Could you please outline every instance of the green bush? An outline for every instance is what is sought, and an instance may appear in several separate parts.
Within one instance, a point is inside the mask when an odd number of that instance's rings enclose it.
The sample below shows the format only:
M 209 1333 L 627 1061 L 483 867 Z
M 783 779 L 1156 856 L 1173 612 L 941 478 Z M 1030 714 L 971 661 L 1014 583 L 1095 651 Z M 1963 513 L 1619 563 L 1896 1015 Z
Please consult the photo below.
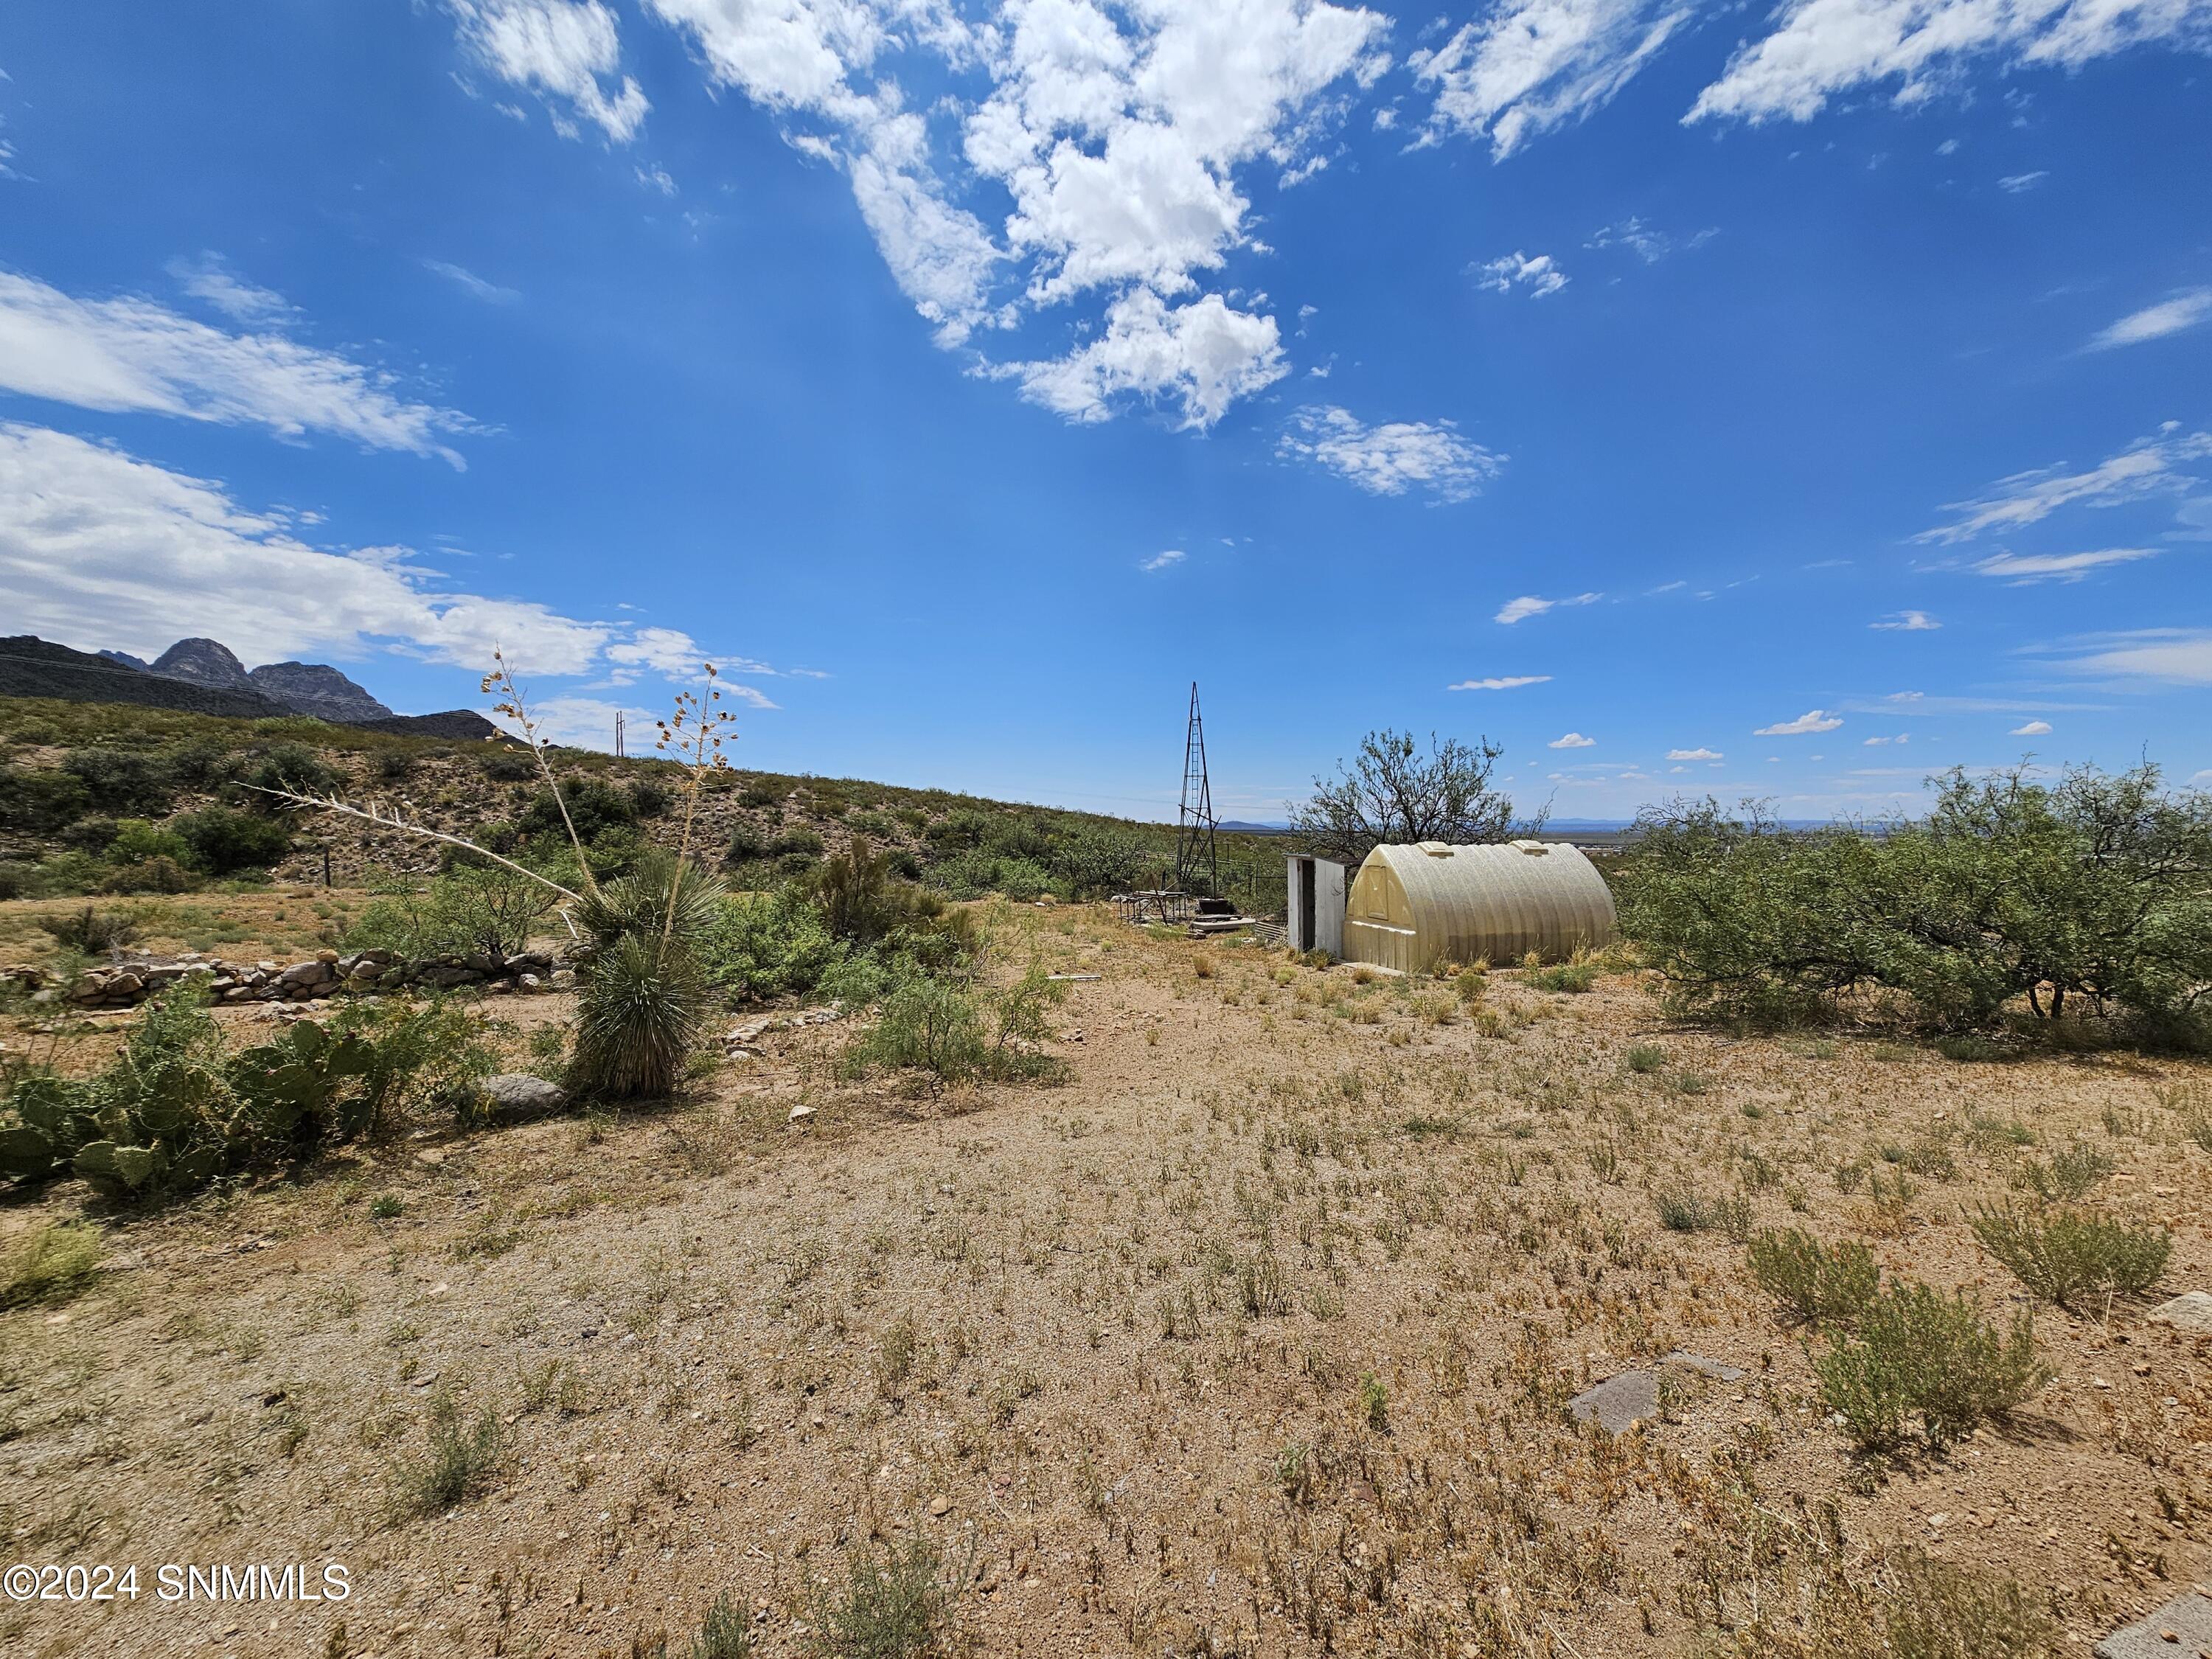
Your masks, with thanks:
M 135 920 L 122 912 L 100 910 L 88 904 L 80 910 L 39 918 L 39 927 L 67 949 L 91 956 L 105 955 L 136 941 L 140 933 Z
M 744 1605 L 726 1589 L 717 1595 L 692 1638 L 686 1659 L 750 1659 L 753 1648 L 750 1619 Z
M 115 815 L 163 816 L 169 811 L 174 793 L 174 776 L 159 757 L 138 750 L 102 748 L 73 750 L 63 759 L 63 770 L 80 782 L 92 810 Z
M 1757 1282 L 1797 1322 L 1845 1322 L 1856 1317 L 1877 1291 L 1879 1272 L 1868 1246 L 1848 1241 L 1830 1249 L 1802 1231 L 1768 1229 L 1752 1238 L 1748 1251 L 1749 1266 Z
M 166 827 L 189 848 L 191 861 L 215 876 L 228 876 L 246 870 L 267 868 L 279 861 L 290 849 L 290 835 L 283 821 L 256 813 L 246 812 L 217 805 L 173 818 Z
M 506 957 L 520 952 L 550 915 L 559 896 L 542 882 L 496 864 L 461 862 L 433 881 L 427 892 L 407 889 L 386 893 L 369 902 L 345 938 L 351 949 L 382 948 L 411 959 L 445 954 L 483 952 Z
M 156 855 L 113 865 L 99 884 L 100 892 L 113 894 L 178 894 L 191 890 L 196 884 L 193 873 L 172 856 Z
M 2036 1296 L 2072 1309 L 2081 1296 L 2103 1291 L 2136 1294 L 2149 1290 L 2164 1273 L 2172 1249 L 2172 1236 L 2163 1229 L 2131 1227 L 2114 1220 L 2067 1209 L 2039 1213 L 2008 1205 L 1980 1206 L 1968 1220 L 1979 1242 Z
M 2117 1167 L 2112 1156 L 2085 1142 L 2075 1141 L 2052 1153 L 2047 1164 L 2033 1159 L 2023 1160 L 2014 1170 L 2014 1182 L 2045 1200 L 2080 1200 Z
M 472 1425 L 465 1423 L 452 1398 L 441 1393 L 434 1404 L 422 1450 L 410 1461 L 394 1465 L 392 1482 L 398 1507 L 404 1511 L 425 1516 L 450 1509 L 483 1492 L 503 1457 L 503 1433 L 498 1413 L 488 1407 L 480 1413 Z
M 1065 997 L 1066 987 L 1035 967 L 1015 984 L 994 993 L 980 994 L 940 975 L 907 969 L 883 997 L 878 1019 L 848 1051 L 843 1066 L 848 1076 L 864 1076 L 878 1070 L 913 1070 L 944 1082 L 983 1078 L 997 1080 L 1054 1080 L 1065 1074 L 1064 1064 L 1038 1050 L 1049 1034 L 1047 1009 Z
M 1132 890 L 1155 860 L 1144 843 L 1130 834 L 1108 828 L 1085 825 L 1061 840 L 1050 854 L 1049 866 L 1066 883 L 1070 896 L 1079 899 L 1102 896 Z
M 1651 810 L 1638 823 L 1644 834 L 1618 875 L 1623 927 L 1665 978 L 1676 1006 L 1724 1017 L 1774 1021 L 1809 1018 L 1864 988 L 1891 992 L 1922 1022 L 1945 1030 L 1990 1026 L 2015 998 L 2037 1018 L 2059 1018 L 2069 1006 L 2126 1010 L 2148 1037 L 2167 1042 L 2203 1039 L 2203 988 L 2212 980 L 2212 795 L 2162 793 L 2158 769 L 2147 765 L 2113 777 L 2081 767 L 2053 785 L 2031 781 L 2024 770 L 1978 780 L 1959 769 L 1942 778 L 1926 820 L 1889 824 L 1881 835 L 1854 829 L 1788 833 L 1758 804 L 1731 818 L 1712 801 Z
M 763 1001 L 811 993 L 848 951 L 830 932 L 820 914 L 798 889 L 787 889 L 770 893 L 746 895 L 727 901 L 702 931 L 696 948 L 709 982 L 731 1000 Z
M 589 848 L 611 830 L 633 826 L 636 817 L 629 795 L 601 779 L 588 777 L 563 779 L 559 800 L 550 789 L 541 787 L 532 794 L 517 824 L 526 838 L 547 837 L 566 847 L 568 836 L 561 815 L 563 802 L 578 839 Z
M 0 766 L 0 830 L 31 836 L 52 836 L 92 811 L 92 796 L 81 779 L 65 769 L 43 768 L 29 769 Z
M 1594 989 L 1599 975 L 1597 965 L 1590 963 L 1570 963 L 1530 971 L 1525 976 L 1526 982 L 1534 988 L 1546 991 L 1580 994 Z
M 1024 858 L 978 848 L 958 853 L 935 864 L 928 872 L 930 881 L 956 898 L 970 899 L 997 894 L 1024 899 L 1063 892 L 1064 884 L 1051 872 Z
M 103 850 L 109 861 L 120 865 L 162 857 L 180 865 L 193 861 L 193 849 L 175 829 L 143 819 L 127 818 L 116 823 Z
M 343 781 L 341 775 L 326 763 L 319 751 L 299 742 L 280 742 L 258 753 L 244 775 L 244 781 L 258 792 L 284 791 L 310 794 L 326 794 L 337 789 Z M 250 798 L 264 810 L 282 810 L 281 805 L 264 793 L 258 793 Z
M 1890 1450 L 1901 1444 L 1914 1417 L 1927 1443 L 1938 1449 L 1989 1419 L 2002 1418 L 2039 1389 L 2051 1375 L 2037 1357 L 2030 1316 L 2023 1309 L 2006 1333 L 1994 1328 L 1963 1294 L 1948 1297 L 1922 1283 L 1893 1284 L 1867 1302 L 1860 1312 L 1857 1333 L 1813 1362 L 1823 1401 L 1844 1419 L 1847 1434 L 1864 1451 Z

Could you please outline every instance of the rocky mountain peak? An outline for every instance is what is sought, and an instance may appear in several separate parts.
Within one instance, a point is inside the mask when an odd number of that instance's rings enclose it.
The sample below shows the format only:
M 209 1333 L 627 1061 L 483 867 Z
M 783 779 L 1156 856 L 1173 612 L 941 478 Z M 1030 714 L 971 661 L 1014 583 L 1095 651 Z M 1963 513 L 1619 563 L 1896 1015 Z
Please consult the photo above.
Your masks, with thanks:
M 186 638 L 175 642 L 150 665 L 152 673 L 216 689 L 251 689 L 251 679 L 239 659 L 222 643 L 208 638 Z

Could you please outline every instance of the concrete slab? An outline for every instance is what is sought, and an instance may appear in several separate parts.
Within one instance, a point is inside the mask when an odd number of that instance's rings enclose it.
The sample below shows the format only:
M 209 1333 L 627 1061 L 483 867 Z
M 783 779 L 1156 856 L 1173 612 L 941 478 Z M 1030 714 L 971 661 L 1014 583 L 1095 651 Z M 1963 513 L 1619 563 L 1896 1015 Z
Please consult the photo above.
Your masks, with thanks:
M 1611 1434 L 1620 1434 L 1637 1422 L 1658 1414 L 1658 1376 L 1654 1372 L 1631 1370 L 1591 1387 L 1569 1402 L 1570 1413 L 1578 1421 L 1595 1419 Z
M 2097 1644 L 2094 1650 L 2097 1659 L 2201 1659 L 2212 1655 L 2212 1589 L 2200 1586 L 2163 1606 L 2142 1620 L 2115 1632 Z
M 1683 1365 L 1714 1380 L 1732 1382 L 1741 1379 L 1745 1373 L 1741 1368 L 1678 1349 L 1668 1353 L 1662 1363 Z

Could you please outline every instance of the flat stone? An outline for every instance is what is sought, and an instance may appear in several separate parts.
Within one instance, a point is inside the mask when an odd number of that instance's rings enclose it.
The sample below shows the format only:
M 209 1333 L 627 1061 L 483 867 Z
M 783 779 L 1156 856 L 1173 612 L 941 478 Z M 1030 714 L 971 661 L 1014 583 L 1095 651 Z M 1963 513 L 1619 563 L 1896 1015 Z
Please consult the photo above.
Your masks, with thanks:
M 2201 1585 L 2164 1605 L 2143 1619 L 2112 1632 L 2097 1644 L 2094 1650 L 2097 1659 L 2195 1659 L 2212 1650 L 2212 1590 Z
M 1741 1368 L 1680 1350 L 1674 1350 L 1668 1354 L 1662 1363 L 1682 1365 L 1711 1379 L 1731 1382 L 1738 1380 L 1745 1374 Z
M 796 1123 L 810 1119 L 815 1115 L 814 1109 L 805 1105 L 797 1105 L 791 1109 L 788 1121 Z
M 1610 1433 L 1620 1434 L 1638 1421 L 1656 1416 L 1658 1411 L 1658 1379 L 1655 1371 L 1629 1370 L 1596 1384 L 1569 1401 L 1570 1413 L 1577 1422 L 1595 1419 Z
M 2168 1324 L 2189 1331 L 2212 1333 L 2212 1294 L 2201 1291 L 2191 1291 L 2182 1294 L 2162 1304 L 2147 1316 L 2149 1321 Z

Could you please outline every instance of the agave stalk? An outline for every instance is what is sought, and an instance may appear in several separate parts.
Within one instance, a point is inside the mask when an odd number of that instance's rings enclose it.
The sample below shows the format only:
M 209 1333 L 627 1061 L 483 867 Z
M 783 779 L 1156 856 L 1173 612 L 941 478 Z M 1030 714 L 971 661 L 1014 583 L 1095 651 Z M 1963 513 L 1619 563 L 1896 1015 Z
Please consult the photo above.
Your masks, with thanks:
M 677 872 L 671 883 L 662 932 L 664 947 L 672 939 L 682 872 L 689 862 L 697 805 L 708 774 L 728 769 L 723 747 L 734 716 L 719 707 L 723 696 L 716 684 L 718 671 L 711 662 L 703 664 L 704 686 L 699 692 L 678 692 L 671 718 L 657 722 L 659 734 L 654 746 L 684 767 L 685 779 L 683 787 L 684 809 L 676 858 Z
M 494 712 L 507 716 L 520 729 L 538 768 L 550 791 L 577 859 L 584 892 L 597 896 L 597 882 L 566 804 L 565 797 L 551 769 L 546 753 L 547 745 L 534 719 L 528 713 L 526 697 L 500 647 L 494 647 L 494 668 L 483 676 L 480 688 L 485 694 L 498 693 L 501 697 Z

